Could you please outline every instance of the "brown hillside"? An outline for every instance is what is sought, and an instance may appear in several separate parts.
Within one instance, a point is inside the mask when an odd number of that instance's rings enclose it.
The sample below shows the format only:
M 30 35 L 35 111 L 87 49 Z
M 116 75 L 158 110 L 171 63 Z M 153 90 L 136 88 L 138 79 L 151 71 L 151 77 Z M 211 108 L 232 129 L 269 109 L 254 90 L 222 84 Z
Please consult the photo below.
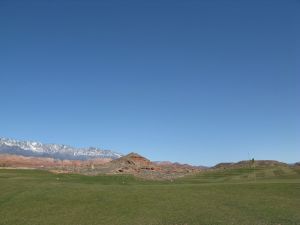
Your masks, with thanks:
M 254 160 L 254 164 L 251 160 L 246 160 L 235 163 L 220 163 L 214 166 L 213 168 L 218 169 L 235 168 L 242 168 L 256 166 L 262 167 L 279 166 L 289 166 L 285 163 L 279 162 L 280 161 L 270 160 Z

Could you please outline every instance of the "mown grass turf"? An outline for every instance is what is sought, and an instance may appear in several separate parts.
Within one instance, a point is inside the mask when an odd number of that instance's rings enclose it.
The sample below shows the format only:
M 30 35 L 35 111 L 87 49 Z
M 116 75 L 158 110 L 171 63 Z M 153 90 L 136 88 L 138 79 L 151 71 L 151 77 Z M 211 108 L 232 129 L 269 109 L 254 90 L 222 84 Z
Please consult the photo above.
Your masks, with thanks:
M 173 181 L 147 181 L 138 179 L 131 176 L 99 176 L 91 177 L 80 175 L 52 174 L 45 171 L 29 170 L 12 170 L 4 169 L 0 170 L 0 225 L 102 225 L 178 225 L 182 224 L 193 225 L 277 225 L 300 225 L 300 174 L 298 170 L 282 167 L 275 168 L 252 168 L 221 170 L 201 173 L 197 175 L 190 176 Z

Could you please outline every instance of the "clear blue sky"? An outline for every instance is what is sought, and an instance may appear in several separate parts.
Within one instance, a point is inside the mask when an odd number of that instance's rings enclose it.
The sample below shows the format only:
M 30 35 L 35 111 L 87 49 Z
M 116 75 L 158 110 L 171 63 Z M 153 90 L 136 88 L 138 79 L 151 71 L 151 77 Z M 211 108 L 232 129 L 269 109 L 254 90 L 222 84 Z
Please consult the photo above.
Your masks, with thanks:
M 288 162 L 300 161 L 300 1 L 282 0 L 225 1 L 221 0 L 185 1 L 163 0 L 141 1 L 52 0 L 0 0 L 0 136 L 21 139 L 36 140 L 47 143 L 61 143 L 77 146 L 94 146 L 118 151 L 122 153 L 137 152 L 153 160 L 167 160 L 206 165 L 211 165 L 224 161 L 236 161 L 253 157 L 259 159 L 275 159 Z

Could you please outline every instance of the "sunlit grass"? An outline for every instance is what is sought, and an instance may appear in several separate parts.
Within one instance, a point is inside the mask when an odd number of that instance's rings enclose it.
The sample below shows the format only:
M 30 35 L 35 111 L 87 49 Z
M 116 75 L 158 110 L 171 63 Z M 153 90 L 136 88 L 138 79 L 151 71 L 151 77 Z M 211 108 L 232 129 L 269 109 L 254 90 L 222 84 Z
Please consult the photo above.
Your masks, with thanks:
M 170 225 L 181 224 L 196 225 L 200 224 L 211 225 L 252 225 L 279 224 L 296 225 L 300 224 L 300 175 L 297 170 L 286 168 L 256 168 L 256 170 L 246 169 L 221 170 L 202 173 L 172 181 L 151 181 L 143 180 L 130 176 L 99 176 L 91 177 L 73 174 L 53 174 L 45 171 L 29 170 L 0 170 L 0 225 L 90 225 L 96 224 L 131 225 L 148 225 L 153 224 Z

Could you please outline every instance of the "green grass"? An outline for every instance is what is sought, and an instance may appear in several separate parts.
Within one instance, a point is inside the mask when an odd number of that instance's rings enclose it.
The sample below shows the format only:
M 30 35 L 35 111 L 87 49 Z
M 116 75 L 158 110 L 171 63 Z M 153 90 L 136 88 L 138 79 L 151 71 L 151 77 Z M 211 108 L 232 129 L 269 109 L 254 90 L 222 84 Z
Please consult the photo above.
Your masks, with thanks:
M 31 170 L 12 170 L 4 169 L 0 170 L 0 225 L 119 225 L 241 225 L 300 225 L 300 171 L 285 167 L 277 167 L 275 168 L 253 168 L 221 170 L 201 173 L 196 175 L 189 176 L 173 181 L 148 181 L 135 178 L 131 176 L 99 176 L 91 177 L 80 175 L 52 174 L 45 171 Z

